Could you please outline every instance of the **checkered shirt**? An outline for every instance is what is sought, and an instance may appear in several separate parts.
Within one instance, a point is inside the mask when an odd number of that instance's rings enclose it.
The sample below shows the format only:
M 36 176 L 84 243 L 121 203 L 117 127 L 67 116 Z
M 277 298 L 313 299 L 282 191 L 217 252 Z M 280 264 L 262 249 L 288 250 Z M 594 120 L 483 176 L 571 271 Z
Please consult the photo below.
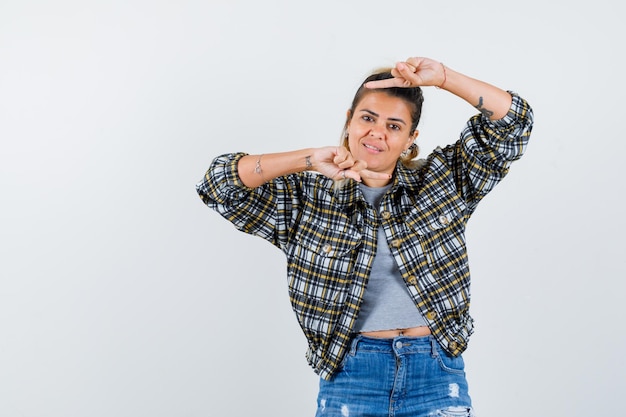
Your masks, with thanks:
M 493 121 L 479 114 L 468 121 L 457 142 L 444 148 L 437 148 L 413 170 L 398 163 L 391 188 L 384 197 L 378 211 L 366 203 L 356 182 L 348 181 L 343 187 L 336 187 L 333 180 L 314 172 L 303 172 L 280 177 L 254 189 L 246 187 L 238 177 L 237 164 L 244 153 L 227 154 L 215 158 L 202 181 L 197 184 L 197 191 L 204 203 L 219 213 L 241 231 L 264 238 L 282 250 L 287 258 L 288 291 L 291 304 L 308 343 L 307 360 L 317 374 L 328 380 L 339 367 L 348 348 L 376 251 L 377 238 L 386 239 L 415 305 L 425 318 L 434 337 L 449 354 L 456 356 L 463 352 L 473 331 L 473 320 L 469 314 L 470 296 L 470 274 L 464 233 L 467 221 L 479 202 L 507 173 L 512 162 L 520 158 L 524 152 L 532 129 L 533 111 L 525 100 L 512 92 L 512 106 L 504 118 Z M 385 235 L 377 236 L 381 224 Z

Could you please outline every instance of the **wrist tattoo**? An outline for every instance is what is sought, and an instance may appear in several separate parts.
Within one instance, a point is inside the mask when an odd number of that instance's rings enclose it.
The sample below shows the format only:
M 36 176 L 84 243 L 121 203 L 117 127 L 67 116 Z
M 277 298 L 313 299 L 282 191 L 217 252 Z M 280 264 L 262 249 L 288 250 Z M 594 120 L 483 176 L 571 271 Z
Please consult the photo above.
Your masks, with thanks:
M 483 98 L 481 95 L 479 98 L 479 103 L 474 107 L 477 109 L 485 116 L 489 118 L 490 118 L 493 116 L 494 112 L 485 108 L 483 108 Z
M 307 156 L 305 156 L 305 162 L 307 171 L 308 170 L 310 170 L 313 166 L 310 159 L 312 157 L 309 155 Z
M 265 182 L 265 179 L 263 175 L 263 170 L 261 166 L 261 159 L 263 156 L 263 154 L 261 154 L 258 158 L 255 165 L 254 172 L 259 175 L 260 175 L 263 182 Z

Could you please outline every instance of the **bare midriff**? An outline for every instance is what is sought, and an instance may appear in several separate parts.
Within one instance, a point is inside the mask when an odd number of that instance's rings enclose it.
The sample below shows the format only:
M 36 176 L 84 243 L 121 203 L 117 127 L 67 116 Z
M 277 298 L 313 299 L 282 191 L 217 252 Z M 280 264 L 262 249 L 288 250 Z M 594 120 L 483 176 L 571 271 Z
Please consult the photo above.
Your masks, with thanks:
M 418 337 L 430 335 L 431 333 L 427 326 L 418 326 L 420 327 L 415 327 L 403 329 L 383 330 L 379 331 L 363 332 L 359 333 L 364 336 L 376 338 L 394 338 L 399 336 Z

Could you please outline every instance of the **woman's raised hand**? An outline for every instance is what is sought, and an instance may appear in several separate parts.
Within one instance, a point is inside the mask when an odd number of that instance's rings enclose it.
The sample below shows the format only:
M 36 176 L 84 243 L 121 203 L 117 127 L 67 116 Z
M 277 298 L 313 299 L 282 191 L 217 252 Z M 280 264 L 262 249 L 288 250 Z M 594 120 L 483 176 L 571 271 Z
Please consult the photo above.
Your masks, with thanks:
M 364 85 L 368 88 L 373 88 L 405 87 L 430 86 L 436 86 L 440 87 L 445 83 L 446 77 L 445 67 L 442 63 L 428 58 L 420 57 L 412 57 L 403 62 L 398 62 L 391 72 L 394 78 L 376 81 L 370 81 Z

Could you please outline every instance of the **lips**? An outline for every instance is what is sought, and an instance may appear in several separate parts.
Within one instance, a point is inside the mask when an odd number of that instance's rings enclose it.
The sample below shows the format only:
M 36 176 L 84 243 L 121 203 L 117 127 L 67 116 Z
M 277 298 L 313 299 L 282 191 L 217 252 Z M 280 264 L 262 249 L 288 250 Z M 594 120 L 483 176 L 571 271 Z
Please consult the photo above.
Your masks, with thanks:
M 373 145 L 367 143 L 363 143 L 363 146 L 367 149 L 374 152 L 382 152 L 383 150 Z

